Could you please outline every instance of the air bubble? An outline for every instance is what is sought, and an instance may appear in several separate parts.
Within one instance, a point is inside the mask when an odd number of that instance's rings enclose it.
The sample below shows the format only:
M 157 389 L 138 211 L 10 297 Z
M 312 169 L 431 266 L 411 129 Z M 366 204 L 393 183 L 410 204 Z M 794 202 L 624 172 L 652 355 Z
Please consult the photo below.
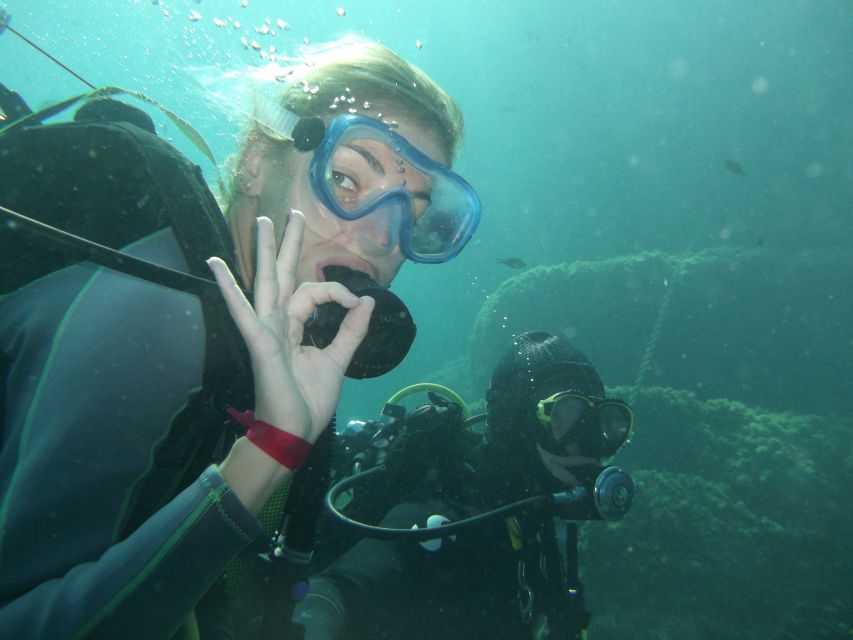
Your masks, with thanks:
M 825 168 L 822 162 L 817 161 L 813 161 L 806 166 L 805 172 L 808 177 L 813 178 L 818 178 L 824 175 L 825 171 Z
M 342 17 L 346 15 L 346 11 L 345 8 L 341 7 L 339 7 L 336 9 L 336 13 L 337 15 Z
M 761 76 L 756 78 L 755 78 L 752 84 L 752 92 L 756 95 L 762 95 L 768 92 L 770 87 L 767 78 Z

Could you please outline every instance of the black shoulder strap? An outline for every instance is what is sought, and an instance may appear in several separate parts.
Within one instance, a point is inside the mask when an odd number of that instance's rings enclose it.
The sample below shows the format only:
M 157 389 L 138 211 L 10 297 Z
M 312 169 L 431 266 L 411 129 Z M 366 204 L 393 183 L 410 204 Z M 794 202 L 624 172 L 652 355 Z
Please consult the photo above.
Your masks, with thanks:
M 584 586 L 579 577 L 578 548 L 578 526 L 576 522 L 566 522 L 565 562 L 562 573 L 562 581 L 551 581 L 550 606 L 548 615 L 551 628 L 557 637 L 575 640 L 583 640 L 591 620 L 591 615 L 584 605 Z M 550 560 L 555 566 L 560 563 L 560 555 L 557 546 L 553 521 L 552 519 L 548 528 L 548 538 L 551 542 Z
M 22 128 L 0 134 L 0 175 L 4 176 L 0 205 L 29 217 L 112 248 L 117 249 L 170 224 L 168 212 L 157 198 L 134 135 L 136 129 L 133 125 L 71 122 Z M 34 236 L 0 232 L 0 254 L 3 264 L 0 280 L 0 293 L 6 293 L 42 276 L 78 261 L 60 245 Z

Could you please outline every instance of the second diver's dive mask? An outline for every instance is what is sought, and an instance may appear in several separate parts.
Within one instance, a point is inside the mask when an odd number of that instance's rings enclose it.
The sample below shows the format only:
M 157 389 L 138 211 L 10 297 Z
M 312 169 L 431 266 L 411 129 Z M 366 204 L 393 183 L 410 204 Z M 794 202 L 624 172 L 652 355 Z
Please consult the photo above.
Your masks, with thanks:
M 476 230 L 481 216 L 481 203 L 475 191 L 464 179 L 414 146 L 394 130 L 392 125 L 361 115 L 343 114 L 330 121 L 320 144 L 315 148 L 309 171 L 310 181 L 316 198 L 340 220 L 351 222 L 364 220 L 365 250 L 376 255 L 393 251 L 398 244 L 405 258 L 422 263 L 443 263 L 458 255 Z
M 565 448 L 568 443 L 573 442 L 578 444 L 581 455 L 597 458 L 605 458 L 614 455 L 628 440 L 633 429 L 634 417 L 631 407 L 621 400 L 608 398 L 595 398 L 573 390 L 556 393 L 538 403 L 537 410 L 537 418 L 544 428 L 540 442 L 544 448 L 557 455 L 565 455 Z
M 416 326 L 408 309 L 399 297 L 388 290 L 381 287 L 366 274 L 341 266 L 328 266 L 323 269 L 327 280 L 339 282 L 357 296 L 369 295 L 374 298 L 376 304 L 369 323 L 367 334 L 357 349 L 345 373 L 348 378 L 362 379 L 383 375 L 399 364 L 407 354 L 416 335 Z M 348 310 L 336 303 L 330 302 L 318 306 L 305 325 L 304 343 L 323 348 L 333 341 Z

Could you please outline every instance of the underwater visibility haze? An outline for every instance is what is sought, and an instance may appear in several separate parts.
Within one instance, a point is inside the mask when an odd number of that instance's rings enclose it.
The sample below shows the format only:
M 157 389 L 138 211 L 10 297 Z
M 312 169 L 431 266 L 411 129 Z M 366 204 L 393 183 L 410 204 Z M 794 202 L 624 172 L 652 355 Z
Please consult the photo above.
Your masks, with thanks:
M 289 2 L 268 0 L 108 0 L 90 3 L 30 0 L 7 3 L 12 26 L 97 86 L 114 85 L 143 93 L 191 123 L 207 141 L 220 165 L 233 155 L 243 112 L 222 93 L 213 101 L 204 89 L 234 72 L 299 57 L 301 45 L 353 33 L 379 40 L 431 75 L 457 99 L 465 115 L 466 136 L 454 170 L 467 177 L 484 202 L 483 222 L 462 255 L 444 265 L 405 265 L 392 290 L 410 307 L 419 331 L 408 359 L 385 377 L 345 384 L 337 421 L 376 418 L 385 400 L 400 388 L 423 380 L 448 385 L 473 404 L 482 402 L 495 361 L 514 335 L 536 328 L 564 335 L 587 354 L 612 392 L 634 403 L 637 425 L 634 440 L 613 461 L 634 475 L 638 489 L 631 514 L 617 523 L 586 522 L 582 527 L 581 564 L 592 621 L 589 634 L 595 639 L 853 638 L 853 519 L 847 487 L 853 468 L 853 40 L 853 3 L 837 0 L 676 2 L 669 0 L 498 3 L 479 0 Z M 86 91 L 86 86 L 8 31 L 0 35 L 0 82 L 21 94 L 34 109 Z M 160 111 L 148 109 L 160 133 L 201 166 L 213 186 L 217 171 Z

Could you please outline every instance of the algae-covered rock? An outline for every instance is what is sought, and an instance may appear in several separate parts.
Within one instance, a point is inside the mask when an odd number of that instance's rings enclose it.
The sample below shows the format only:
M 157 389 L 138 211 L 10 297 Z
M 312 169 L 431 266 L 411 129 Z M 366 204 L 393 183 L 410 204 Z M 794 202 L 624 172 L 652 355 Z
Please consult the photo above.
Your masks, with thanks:
M 635 439 L 615 460 L 637 481 L 637 493 L 631 513 L 615 524 L 589 523 L 584 525 L 581 558 L 590 606 L 594 614 L 594 638 L 783 638 L 793 628 L 804 632 L 793 637 L 836 638 L 838 629 L 850 632 L 850 607 L 840 604 L 853 589 L 848 560 L 853 556 L 853 516 L 849 508 L 850 449 L 853 420 L 763 411 L 729 400 L 702 401 L 693 393 L 662 388 L 614 389 L 614 393 L 632 397 L 639 425 Z
M 845 414 L 853 411 L 853 297 L 848 293 L 853 279 L 853 253 L 803 251 L 787 255 L 760 249 L 718 248 L 681 256 L 652 252 L 594 262 L 581 262 L 532 269 L 506 281 L 486 302 L 476 320 L 470 347 L 471 388 L 484 389 L 496 360 L 514 335 L 530 329 L 543 329 L 566 336 L 590 357 L 607 384 L 647 384 L 694 390 L 704 398 L 726 397 L 773 409 Z

